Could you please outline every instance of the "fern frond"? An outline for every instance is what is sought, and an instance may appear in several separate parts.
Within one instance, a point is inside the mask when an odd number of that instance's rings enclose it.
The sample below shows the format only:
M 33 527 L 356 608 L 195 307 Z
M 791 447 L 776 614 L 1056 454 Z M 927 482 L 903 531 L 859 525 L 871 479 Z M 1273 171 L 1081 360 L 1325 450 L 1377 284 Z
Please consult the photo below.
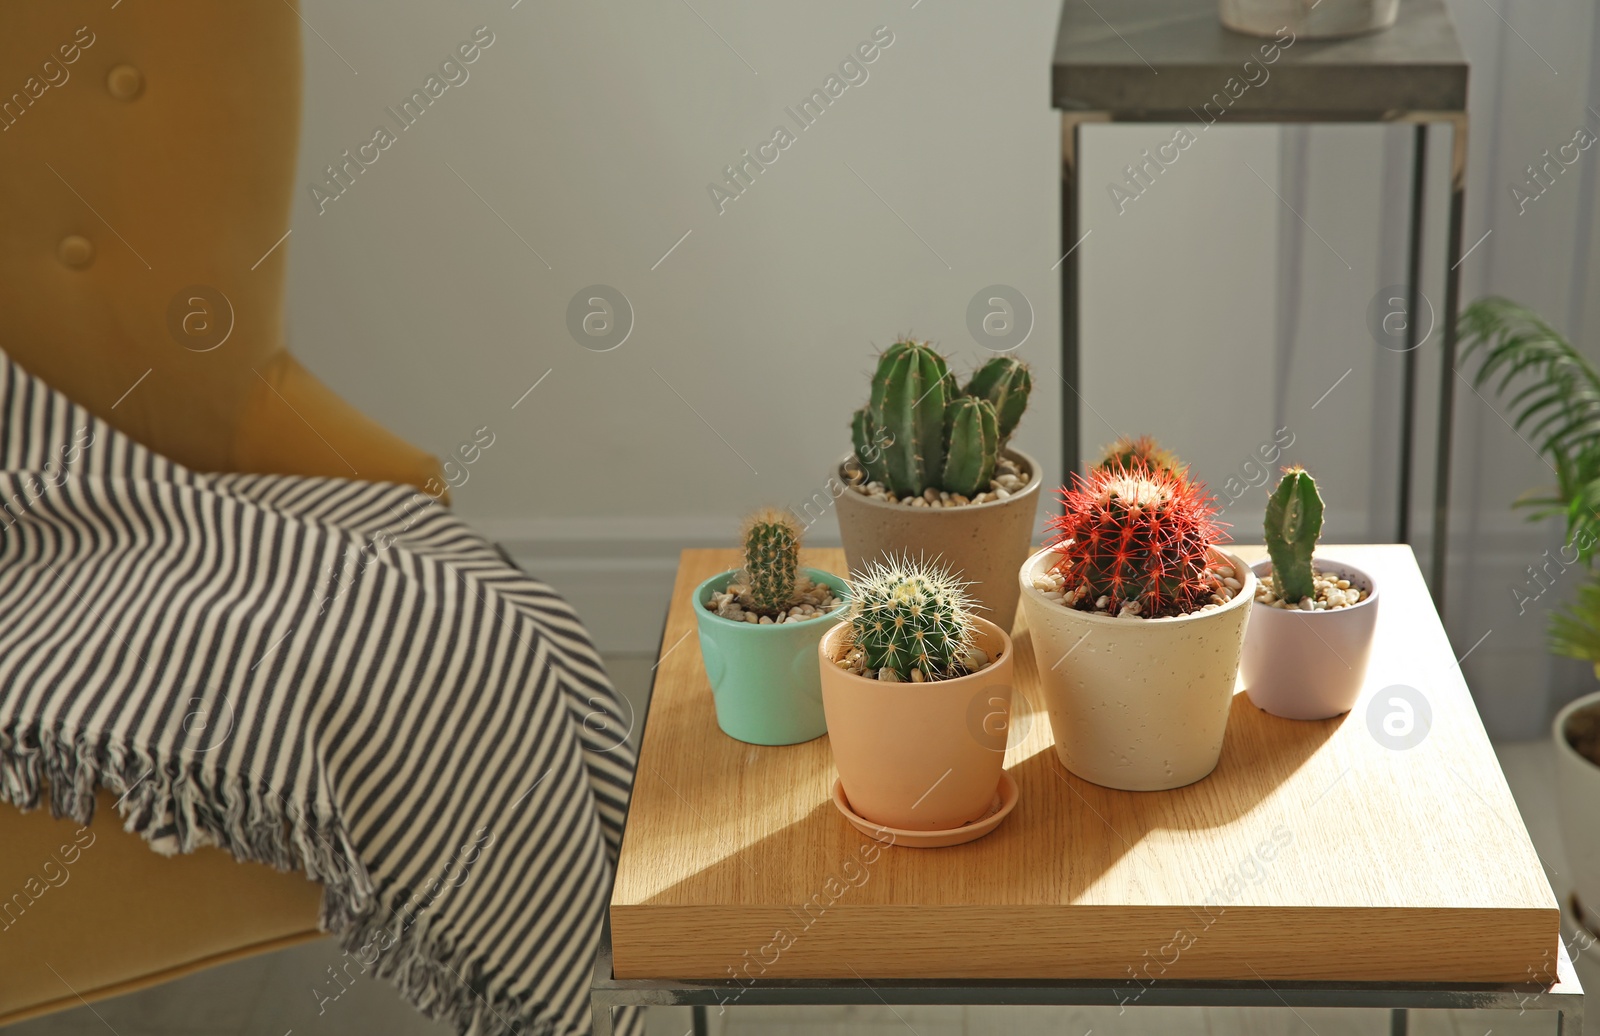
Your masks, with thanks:
M 1479 353 L 1483 359 L 1473 382 L 1480 388 L 1497 378 L 1496 391 L 1502 395 L 1512 383 L 1527 375 L 1535 378 L 1512 397 L 1508 404 L 1512 426 L 1535 442 L 1537 448 L 1555 465 L 1593 447 L 1600 438 L 1600 373 L 1574 346 L 1528 308 L 1504 298 L 1492 296 L 1475 301 L 1462 315 L 1459 326 L 1463 342 L 1462 361 Z

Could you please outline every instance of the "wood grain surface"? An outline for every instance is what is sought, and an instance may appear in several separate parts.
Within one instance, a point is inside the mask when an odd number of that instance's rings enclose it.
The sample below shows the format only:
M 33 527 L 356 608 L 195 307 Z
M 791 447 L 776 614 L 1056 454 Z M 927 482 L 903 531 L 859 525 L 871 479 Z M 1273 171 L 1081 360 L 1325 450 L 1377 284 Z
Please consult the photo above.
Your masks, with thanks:
M 701 580 L 736 563 L 734 551 L 684 551 L 665 631 L 611 907 L 616 976 L 622 978 L 958 977 L 1437 981 L 1530 982 L 1554 961 L 1559 911 L 1409 548 L 1387 545 L 1326 548 L 1380 580 L 1382 614 L 1362 699 L 1347 716 L 1315 723 L 1275 719 L 1236 694 L 1220 765 L 1209 777 L 1184 789 L 1152 793 L 1113 792 L 1073 776 L 1057 761 L 1024 618 L 1018 616 L 1016 713 L 1006 763 L 1021 792 L 1017 809 L 995 832 L 969 845 L 930 850 L 878 845 L 853 830 L 829 802 L 835 773 L 826 737 L 798 746 L 760 747 L 736 742 L 718 731 L 688 595 Z M 1368 701 L 1393 684 L 1413 687 L 1431 715 L 1426 736 L 1410 748 L 1395 747 Z M 806 551 L 804 565 L 843 572 L 841 551 Z M 1264 556 L 1260 547 L 1237 547 L 1249 561 Z

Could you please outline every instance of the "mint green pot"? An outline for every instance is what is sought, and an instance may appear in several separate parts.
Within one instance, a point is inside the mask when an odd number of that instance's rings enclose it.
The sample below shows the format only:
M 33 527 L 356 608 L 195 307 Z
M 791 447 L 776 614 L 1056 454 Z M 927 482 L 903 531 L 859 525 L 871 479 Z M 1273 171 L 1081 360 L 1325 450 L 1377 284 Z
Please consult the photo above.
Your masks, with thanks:
M 840 620 L 844 606 L 803 622 L 756 624 L 722 618 L 705 608 L 712 594 L 724 590 L 738 572 L 731 569 L 703 582 L 694 593 L 702 658 L 714 696 L 717 721 L 723 732 L 738 740 L 758 745 L 786 745 L 807 742 L 827 733 L 821 695 L 818 645 L 823 635 Z M 803 569 L 814 582 L 828 586 L 843 602 L 848 588 L 842 579 L 820 570 Z

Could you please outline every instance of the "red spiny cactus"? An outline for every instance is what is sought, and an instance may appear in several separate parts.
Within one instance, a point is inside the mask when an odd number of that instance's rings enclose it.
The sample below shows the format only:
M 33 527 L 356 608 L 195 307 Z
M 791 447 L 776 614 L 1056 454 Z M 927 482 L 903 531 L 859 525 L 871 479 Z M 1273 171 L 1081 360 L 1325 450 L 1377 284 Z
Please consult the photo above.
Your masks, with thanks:
M 1059 491 L 1065 512 L 1049 523 L 1058 536 L 1054 546 L 1060 558 L 1055 569 L 1064 576 L 1069 603 L 1083 610 L 1094 610 L 1101 596 L 1109 599 L 1105 610 L 1117 615 L 1126 604 L 1137 605 L 1137 614 L 1150 618 L 1190 613 L 1208 602 L 1217 584 L 1206 572 L 1211 545 L 1223 539 L 1222 527 L 1215 519 L 1218 509 L 1202 483 L 1191 481 L 1185 472 L 1155 469 L 1140 463 L 1126 469 L 1120 465 L 1091 471 L 1087 476 L 1074 473 L 1072 488 Z

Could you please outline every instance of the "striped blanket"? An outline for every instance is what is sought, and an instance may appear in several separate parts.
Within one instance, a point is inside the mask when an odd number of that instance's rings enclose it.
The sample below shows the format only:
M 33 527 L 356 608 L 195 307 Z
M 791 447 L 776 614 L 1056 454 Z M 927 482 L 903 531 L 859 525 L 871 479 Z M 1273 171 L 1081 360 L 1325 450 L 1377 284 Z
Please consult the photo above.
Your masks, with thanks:
M 320 921 L 365 969 L 392 980 L 419 1010 L 469 1034 L 587 1032 L 588 985 L 632 777 L 631 721 L 575 613 L 549 589 L 504 562 L 492 546 L 428 496 L 407 487 L 333 479 L 196 473 L 163 459 L 90 415 L 0 354 L 0 800 L 89 823 L 98 785 L 120 793 L 124 824 L 165 854 L 216 844 L 242 859 L 302 870 L 325 887 Z

